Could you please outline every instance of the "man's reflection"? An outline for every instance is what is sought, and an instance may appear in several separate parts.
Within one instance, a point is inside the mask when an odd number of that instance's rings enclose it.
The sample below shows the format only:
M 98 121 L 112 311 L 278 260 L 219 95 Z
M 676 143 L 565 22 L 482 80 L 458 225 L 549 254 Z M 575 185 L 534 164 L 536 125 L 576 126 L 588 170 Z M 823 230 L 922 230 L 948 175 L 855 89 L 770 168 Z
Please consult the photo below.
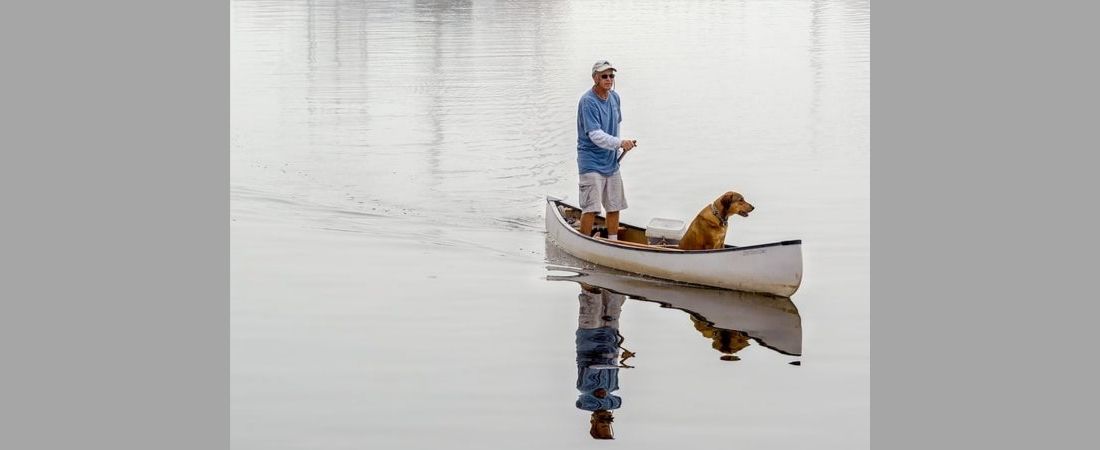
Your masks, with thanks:
M 617 361 L 623 337 L 619 334 L 619 316 L 626 296 L 605 289 L 581 283 L 578 329 L 576 333 L 577 363 L 578 367 L 577 388 L 580 393 L 575 405 L 580 409 L 593 412 L 590 419 L 590 435 L 597 439 L 613 439 L 612 410 L 620 408 L 622 399 L 613 393 L 618 389 L 618 372 L 621 367 L 630 367 L 623 362 L 634 354 L 623 348 L 622 361 Z

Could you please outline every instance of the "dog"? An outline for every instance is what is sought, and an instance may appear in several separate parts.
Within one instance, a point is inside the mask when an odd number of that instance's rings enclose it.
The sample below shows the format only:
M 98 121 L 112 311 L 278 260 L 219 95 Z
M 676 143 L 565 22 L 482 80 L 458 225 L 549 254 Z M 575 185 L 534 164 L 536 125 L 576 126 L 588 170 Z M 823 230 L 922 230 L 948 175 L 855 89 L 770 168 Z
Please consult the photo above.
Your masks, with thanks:
M 685 250 L 719 249 L 723 248 L 728 226 L 728 218 L 735 214 L 746 217 L 754 210 L 754 206 L 747 202 L 742 195 L 736 192 L 730 191 L 725 193 L 700 211 L 691 223 L 679 243 L 678 248 Z

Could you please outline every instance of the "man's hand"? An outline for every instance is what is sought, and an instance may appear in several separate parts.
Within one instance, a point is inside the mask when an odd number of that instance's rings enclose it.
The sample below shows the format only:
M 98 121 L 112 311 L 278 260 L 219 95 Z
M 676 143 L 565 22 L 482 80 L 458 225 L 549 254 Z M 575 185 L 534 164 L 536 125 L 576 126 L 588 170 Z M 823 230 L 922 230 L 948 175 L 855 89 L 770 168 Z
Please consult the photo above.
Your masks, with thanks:
M 637 144 L 636 140 L 621 139 L 621 147 L 622 147 L 624 151 L 628 151 L 632 149 L 637 146 Z

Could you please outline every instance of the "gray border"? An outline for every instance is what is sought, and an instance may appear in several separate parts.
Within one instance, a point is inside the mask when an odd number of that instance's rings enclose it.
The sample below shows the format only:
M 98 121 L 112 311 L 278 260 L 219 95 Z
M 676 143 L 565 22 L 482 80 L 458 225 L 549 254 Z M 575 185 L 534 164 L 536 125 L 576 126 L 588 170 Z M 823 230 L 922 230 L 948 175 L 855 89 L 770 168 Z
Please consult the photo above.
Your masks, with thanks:
M 5 205 L 2 337 L 5 367 L 0 445 L 5 448 L 228 448 L 228 163 L 228 30 L 225 3 L 180 3 L 150 11 L 146 2 L 43 4 L 19 2 L 5 6 L 5 39 L 4 132 L 2 195 Z M 953 3 L 936 10 L 912 10 L 928 3 L 876 3 L 873 30 L 873 268 L 874 439 L 883 448 L 974 447 L 1023 448 L 1036 443 L 1072 442 L 1088 412 L 1062 409 L 1052 398 L 1075 398 L 1074 383 L 1086 375 L 1066 368 L 1089 358 L 1066 343 L 1089 341 L 1091 297 L 1086 270 L 1094 265 L 1071 250 L 1091 248 L 1094 222 L 1072 206 L 1093 204 L 1095 176 L 1073 156 L 1095 154 L 1096 103 L 1093 11 L 1069 11 L 1056 4 Z M 1039 253 L 1027 261 L 1005 243 L 1022 243 Z M 1072 254 L 1052 254 L 1035 244 L 1062 242 Z
M 228 380 L 228 16 L 225 2 L 177 2 L 152 4 L 137 2 L 13 2 L 4 7 L 4 138 L 2 190 L 4 203 L 2 314 L 0 320 L 4 360 L 0 448 L 228 449 Z
M 1097 101 L 1094 12 L 1075 10 L 1089 5 L 1076 2 L 1072 12 L 1061 2 L 1036 3 L 949 2 L 930 9 L 928 2 L 875 3 L 872 44 L 873 66 L 872 255 L 873 448 L 1000 448 L 1075 447 L 1095 440 L 1086 424 L 1093 404 L 1080 396 L 1095 389 L 1085 373 L 1073 367 L 1090 364 L 1077 345 L 1091 342 L 1092 279 L 1095 220 L 1078 220 L 1095 202 L 1094 165 L 1075 161 L 1074 155 L 1091 156 L 1096 152 Z

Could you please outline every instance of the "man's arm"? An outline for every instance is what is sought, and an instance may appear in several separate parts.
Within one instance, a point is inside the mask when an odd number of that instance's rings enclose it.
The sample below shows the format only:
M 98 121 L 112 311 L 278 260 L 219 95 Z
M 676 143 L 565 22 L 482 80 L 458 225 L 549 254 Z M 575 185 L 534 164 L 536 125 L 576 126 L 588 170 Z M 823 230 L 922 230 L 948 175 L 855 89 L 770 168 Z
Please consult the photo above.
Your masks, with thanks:
M 605 149 L 614 151 L 619 149 L 622 143 L 621 139 L 610 135 L 600 129 L 589 131 L 588 136 L 597 146 Z

